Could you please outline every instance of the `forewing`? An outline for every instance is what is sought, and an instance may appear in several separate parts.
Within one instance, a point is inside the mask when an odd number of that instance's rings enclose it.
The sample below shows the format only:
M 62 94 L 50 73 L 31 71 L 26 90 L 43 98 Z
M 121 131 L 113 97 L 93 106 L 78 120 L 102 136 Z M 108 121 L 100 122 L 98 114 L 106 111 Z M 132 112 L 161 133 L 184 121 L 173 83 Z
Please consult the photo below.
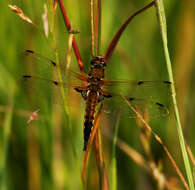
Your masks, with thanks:
M 34 107 L 41 106 L 45 104 L 50 105 L 54 104 L 59 106 L 64 104 L 71 107 L 75 106 L 75 102 L 81 102 L 81 97 L 79 93 L 74 90 L 75 88 L 82 87 L 82 85 L 78 84 L 79 85 L 72 84 L 69 82 L 60 82 L 56 80 L 52 80 L 37 76 L 29 75 L 23 75 L 21 78 L 21 86 L 26 92 L 25 91 L 26 96 L 30 102 L 33 106 Z
M 67 69 L 66 67 L 66 63 L 64 61 L 64 64 L 58 64 L 53 60 L 52 59 L 42 55 L 32 50 L 27 49 L 27 50 L 24 51 L 24 55 L 29 58 L 32 59 L 27 61 L 26 60 L 25 64 L 30 64 L 35 66 L 36 63 L 38 65 L 37 69 L 36 73 L 37 73 L 43 76 L 48 76 L 48 73 L 51 73 L 52 70 L 54 73 L 58 73 L 60 71 L 62 74 L 62 78 L 66 78 L 65 76 L 71 77 L 69 76 L 76 77 L 74 78 L 84 81 L 82 82 L 86 82 L 87 81 L 87 77 L 71 69 Z
M 118 80 L 105 80 L 104 83 L 105 88 L 109 90 L 111 93 L 120 95 L 119 94 L 118 92 L 119 92 L 126 96 L 140 98 L 150 98 L 163 97 L 167 96 L 166 97 L 170 96 L 170 89 L 171 83 L 168 81 L 130 81 L 126 80 L 122 81 Z

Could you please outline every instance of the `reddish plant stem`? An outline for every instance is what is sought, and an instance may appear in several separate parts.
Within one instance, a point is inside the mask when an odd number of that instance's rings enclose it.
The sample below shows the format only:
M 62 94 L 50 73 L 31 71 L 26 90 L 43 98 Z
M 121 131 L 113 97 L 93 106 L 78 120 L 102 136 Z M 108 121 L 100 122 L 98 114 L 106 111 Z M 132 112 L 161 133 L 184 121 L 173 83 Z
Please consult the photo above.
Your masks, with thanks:
M 72 44 L 76 58 L 77 58 L 78 63 L 81 73 L 84 74 L 84 69 L 82 59 L 79 51 L 78 46 L 74 37 L 73 36 Z M 68 31 L 70 31 L 72 28 L 68 18 L 66 12 L 63 2 L 63 0 L 58 0 L 58 1 L 60 8 L 60 9 L 62 13 L 63 17 L 67 30 Z
M 118 31 L 115 35 L 108 47 L 104 56 L 105 61 L 106 59 L 106 63 L 108 62 L 111 57 L 114 50 L 116 46 L 117 45 L 120 38 L 122 34 L 126 28 L 133 18 L 141 13 L 147 9 L 153 6 L 156 3 L 153 1 L 141 9 L 136 12 L 128 18 Z

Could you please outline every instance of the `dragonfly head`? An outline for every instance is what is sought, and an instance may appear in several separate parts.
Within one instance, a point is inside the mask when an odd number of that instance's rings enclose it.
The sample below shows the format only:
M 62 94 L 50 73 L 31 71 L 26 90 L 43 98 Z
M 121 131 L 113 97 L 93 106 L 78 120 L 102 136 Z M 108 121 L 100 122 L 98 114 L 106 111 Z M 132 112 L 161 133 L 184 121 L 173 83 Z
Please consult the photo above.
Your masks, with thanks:
M 106 67 L 106 63 L 104 58 L 100 56 L 96 56 L 92 58 L 91 62 L 91 66 L 92 68 L 103 69 Z

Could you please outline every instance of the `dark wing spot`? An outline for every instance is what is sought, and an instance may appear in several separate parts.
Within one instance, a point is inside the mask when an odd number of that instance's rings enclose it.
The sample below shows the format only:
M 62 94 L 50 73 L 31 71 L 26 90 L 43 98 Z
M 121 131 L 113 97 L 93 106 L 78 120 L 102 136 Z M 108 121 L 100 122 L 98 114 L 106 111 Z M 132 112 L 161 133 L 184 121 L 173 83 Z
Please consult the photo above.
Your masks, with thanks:
M 57 64 L 53 61 L 51 60 L 52 65 L 55 67 Z
M 171 84 L 171 82 L 169 81 L 162 81 L 166 84 Z
M 26 78 L 32 78 L 32 76 L 28 75 L 24 75 L 21 77 Z
M 27 53 L 32 53 L 33 55 L 34 51 L 28 49 L 24 51 Z
M 60 83 L 56 81 L 52 81 L 54 85 L 58 86 L 59 84 Z
M 111 98 L 113 96 L 111 94 L 107 94 L 105 95 L 104 93 L 104 97 L 107 98 Z
M 156 102 L 156 106 L 157 105 L 161 107 L 165 107 L 163 104 Z
M 140 85 L 144 83 L 143 81 L 140 81 L 136 84 Z
M 127 99 L 130 101 L 132 101 L 136 98 L 131 97 Z

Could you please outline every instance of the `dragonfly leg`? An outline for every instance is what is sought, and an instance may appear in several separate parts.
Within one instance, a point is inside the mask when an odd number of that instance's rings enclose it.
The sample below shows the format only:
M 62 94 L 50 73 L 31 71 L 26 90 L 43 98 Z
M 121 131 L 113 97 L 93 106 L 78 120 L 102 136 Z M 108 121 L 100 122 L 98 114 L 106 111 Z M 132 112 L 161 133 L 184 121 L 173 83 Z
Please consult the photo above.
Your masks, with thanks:
M 87 87 L 75 87 L 77 88 L 73 88 L 78 92 L 81 93 L 82 96 L 84 100 L 86 100 L 88 91 Z

